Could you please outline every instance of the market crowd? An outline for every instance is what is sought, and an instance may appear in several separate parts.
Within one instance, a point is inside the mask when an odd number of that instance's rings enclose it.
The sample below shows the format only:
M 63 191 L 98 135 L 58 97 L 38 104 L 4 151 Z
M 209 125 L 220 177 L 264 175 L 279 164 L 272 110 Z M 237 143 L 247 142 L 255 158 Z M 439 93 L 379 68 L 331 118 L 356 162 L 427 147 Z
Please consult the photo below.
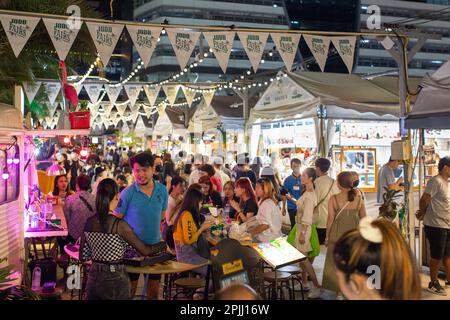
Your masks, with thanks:
M 169 153 L 158 155 L 147 152 L 134 153 L 110 150 L 106 155 L 93 154 L 83 163 L 76 154 L 62 155 L 60 164 L 65 167 L 67 174 L 56 178 L 53 195 L 65 198 L 64 211 L 70 236 L 61 240 L 61 245 L 80 240 L 82 259 L 94 261 L 87 278 L 86 299 L 129 299 L 135 295 L 139 274 L 128 274 L 122 262 L 125 250 L 132 245 L 142 256 L 151 252 L 151 246 L 163 239 L 178 261 L 195 264 L 201 264 L 208 261 L 199 251 L 198 240 L 212 225 L 205 217 L 211 207 L 222 209 L 226 217 L 240 224 L 247 224 L 249 233 L 254 241 L 268 241 L 288 233 L 292 244 L 308 258 L 301 262 L 303 288 L 311 299 L 320 298 L 325 289 L 335 292 L 338 299 L 421 299 L 421 288 L 417 264 L 413 255 L 397 227 L 387 219 L 374 219 L 367 216 L 365 194 L 358 188 L 359 178 L 356 172 L 343 171 L 334 180 L 329 173 L 331 164 L 328 159 L 318 158 L 310 165 L 299 159 L 290 159 L 292 173 L 282 181 L 276 165 L 262 166 L 260 159 L 253 160 L 246 154 L 237 155 L 235 166 L 224 165 L 223 158 L 179 153 L 174 161 Z M 425 220 L 427 238 L 430 242 L 432 259 L 429 291 L 444 295 L 446 289 L 439 284 L 437 274 L 440 262 L 444 261 L 447 272 L 445 287 L 449 288 L 450 272 L 450 204 L 447 180 L 450 172 L 450 158 L 442 158 L 439 164 L 439 174 L 429 182 L 421 201 L 418 217 Z M 390 188 L 397 188 L 402 181 L 396 181 L 391 173 L 397 164 L 391 160 L 380 171 L 380 193 Z M 368 268 L 374 265 L 381 267 L 381 287 L 374 290 L 368 287 Z M 323 277 L 320 282 L 313 267 L 313 260 L 320 254 L 321 246 L 327 247 Z M 147 294 L 147 299 L 158 299 L 160 276 L 150 276 Z M 204 276 L 207 271 L 205 267 L 194 271 Z M 290 223 L 286 230 L 283 226 L 283 215 Z M 115 265 L 114 273 L 110 272 L 110 265 Z

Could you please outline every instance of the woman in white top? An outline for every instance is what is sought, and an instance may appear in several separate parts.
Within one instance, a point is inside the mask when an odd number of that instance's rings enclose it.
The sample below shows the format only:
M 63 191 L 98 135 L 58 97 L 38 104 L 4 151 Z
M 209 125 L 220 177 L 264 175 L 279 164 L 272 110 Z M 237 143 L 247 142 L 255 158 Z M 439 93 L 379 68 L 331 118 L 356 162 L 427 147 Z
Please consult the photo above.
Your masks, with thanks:
M 183 178 L 179 176 L 175 176 L 175 177 L 171 179 L 170 189 L 168 203 L 167 208 L 165 214 L 165 219 L 168 226 L 173 225 L 174 220 L 178 213 L 177 210 L 181 207 L 182 199 L 183 201 L 183 196 L 186 190 L 186 182 Z
M 306 168 L 301 175 L 301 184 L 305 187 L 301 197 L 297 200 L 297 217 L 296 248 L 306 256 L 313 249 L 310 242 L 311 234 L 311 227 L 313 220 L 314 209 L 317 204 L 317 199 L 314 187 L 314 181 L 316 178 L 316 172 L 314 168 Z M 303 281 L 307 280 L 306 273 L 309 276 L 314 286 L 308 293 L 308 299 L 314 299 L 319 298 L 323 292 L 323 290 L 318 282 L 314 269 L 311 263 L 308 259 L 306 259 L 300 263 L 302 269 L 305 274 L 302 277 Z
M 272 240 L 282 236 L 281 228 L 282 226 L 282 215 L 277 203 L 278 203 L 274 196 L 275 194 L 271 181 L 265 177 L 257 181 L 255 190 L 256 196 L 260 199 L 258 212 L 256 216 L 257 226 L 248 232 L 258 241 L 262 242 Z

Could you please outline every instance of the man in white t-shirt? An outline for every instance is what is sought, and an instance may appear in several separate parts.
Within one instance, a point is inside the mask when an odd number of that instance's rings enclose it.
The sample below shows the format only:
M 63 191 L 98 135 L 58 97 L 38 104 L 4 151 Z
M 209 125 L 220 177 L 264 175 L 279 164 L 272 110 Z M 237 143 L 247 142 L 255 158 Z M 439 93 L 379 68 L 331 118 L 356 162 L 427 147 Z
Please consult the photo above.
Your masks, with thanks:
M 216 176 L 220 178 L 224 186 L 226 182 L 230 181 L 231 179 L 222 169 L 223 165 L 223 161 L 222 157 L 216 157 L 213 161 L 214 167 L 216 172 L 215 175 Z

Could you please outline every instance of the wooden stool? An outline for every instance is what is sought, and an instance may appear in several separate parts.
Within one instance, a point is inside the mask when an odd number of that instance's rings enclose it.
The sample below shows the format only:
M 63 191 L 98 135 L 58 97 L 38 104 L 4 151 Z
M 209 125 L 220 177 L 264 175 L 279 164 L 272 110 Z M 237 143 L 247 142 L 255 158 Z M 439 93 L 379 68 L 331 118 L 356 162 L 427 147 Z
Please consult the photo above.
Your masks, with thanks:
M 295 290 L 295 282 L 297 281 L 300 285 L 300 290 L 302 298 L 303 301 L 304 299 L 304 290 L 301 276 L 299 275 L 303 272 L 302 271 L 299 266 L 293 265 L 289 265 L 279 269 L 277 270 L 281 272 L 286 272 L 290 274 L 291 276 L 291 288 L 295 300 L 295 292 L 299 290 Z
M 179 294 L 184 294 L 184 295 L 192 300 L 195 293 L 197 289 L 204 288 L 205 286 L 205 279 L 192 277 L 183 277 L 185 278 L 180 278 L 174 281 L 177 293 L 171 298 L 175 301 Z
M 283 292 L 283 288 L 287 289 L 289 293 L 289 298 L 292 299 L 292 291 L 289 285 L 290 280 L 291 282 L 291 275 L 286 272 L 275 271 L 277 272 L 271 271 L 273 272 L 267 272 L 263 274 L 264 281 L 269 282 L 269 285 L 265 288 L 270 290 L 268 293 L 271 299 L 275 300 L 282 297 L 285 298 Z M 278 297 L 278 290 L 280 291 L 280 295 Z

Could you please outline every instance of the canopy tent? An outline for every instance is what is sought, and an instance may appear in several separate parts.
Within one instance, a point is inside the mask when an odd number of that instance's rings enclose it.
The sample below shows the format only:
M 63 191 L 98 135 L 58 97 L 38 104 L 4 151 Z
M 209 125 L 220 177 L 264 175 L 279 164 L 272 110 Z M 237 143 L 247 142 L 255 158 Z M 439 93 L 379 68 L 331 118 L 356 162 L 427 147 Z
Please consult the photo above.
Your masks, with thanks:
M 179 135 L 184 136 L 188 133 L 184 125 L 184 120 L 185 114 L 174 108 L 169 108 L 167 107 L 163 113 L 158 118 L 154 127 L 152 134 L 154 136 L 158 136 Z
M 443 65 L 432 75 L 428 75 L 424 77 L 420 85 L 422 88 L 418 96 L 411 112 L 407 117 L 405 121 L 405 127 L 413 129 L 421 128 L 434 129 L 450 129 L 450 61 L 448 61 Z

